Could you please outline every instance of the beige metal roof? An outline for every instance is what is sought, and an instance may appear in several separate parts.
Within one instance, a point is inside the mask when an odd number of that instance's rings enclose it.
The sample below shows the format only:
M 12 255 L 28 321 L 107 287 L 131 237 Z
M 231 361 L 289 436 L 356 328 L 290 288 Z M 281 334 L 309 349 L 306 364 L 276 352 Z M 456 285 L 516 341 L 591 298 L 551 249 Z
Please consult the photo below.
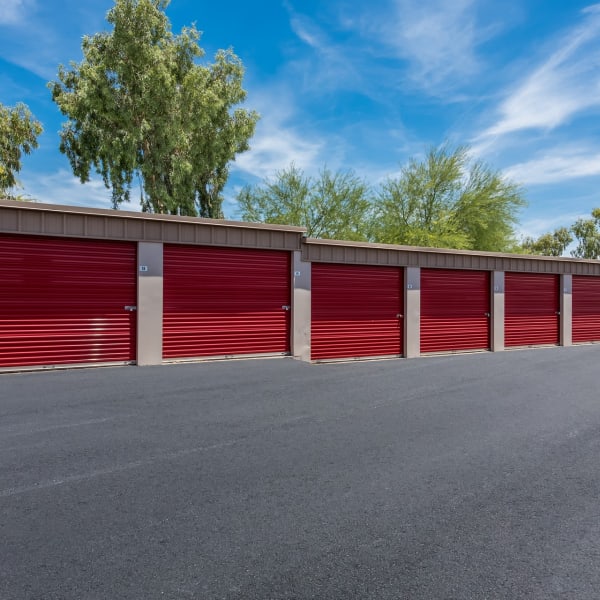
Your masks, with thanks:
M 132 219 L 181 223 L 204 224 L 215 226 L 270 230 L 302 233 L 306 233 L 306 228 L 288 225 L 268 224 L 196 217 L 148 213 L 110 209 L 102 209 L 87 207 L 50 204 L 46 203 L 17 201 L 6 199 L 0 199 L 0 207 L 18 208 L 22 210 L 55 212 L 82 215 L 103 216 Z
M 332 246 L 348 248 L 363 248 L 435 254 L 443 254 L 486 257 L 503 258 L 513 259 L 522 258 L 531 260 L 576 262 L 598 264 L 600 261 L 592 259 L 585 259 L 566 257 L 559 257 L 528 254 L 506 253 L 483 251 L 478 251 L 442 248 L 411 246 L 355 241 L 349 241 L 314 238 L 305 238 L 302 243 L 311 245 Z
M 293 226 L 256 223 L 83 207 L 66 206 L 22 201 L 0 200 L 0 232 L 7 233 L 123 240 L 290 250 L 301 250 L 303 260 L 310 262 L 324 262 L 418 267 L 540 272 L 565 274 L 600 275 L 600 261 L 567 257 L 556 257 L 475 251 L 310 238 L 304 237 L 307 229 Z

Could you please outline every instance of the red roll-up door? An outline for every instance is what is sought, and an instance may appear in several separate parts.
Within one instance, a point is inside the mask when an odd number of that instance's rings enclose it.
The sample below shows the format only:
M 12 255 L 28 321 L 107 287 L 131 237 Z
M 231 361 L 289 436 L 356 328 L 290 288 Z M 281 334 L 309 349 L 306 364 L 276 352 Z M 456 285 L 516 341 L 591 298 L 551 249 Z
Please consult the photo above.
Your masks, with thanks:
M 256 250 L 174 245 L 164 245 L 164 291 L 163 358 L 184 358 L 254 354 L 284 354 L 289 352 L 290 344 L 289 339 L 291 293 L 290 253 L 284 251 Z
M 135 307 L 137 292 L 136 265 L 136 247 L 134 243 L 24 236 L 0 236 L 0 367 L 118 362 L 130 362 L 135 360 L 135 339 L 136 325 L 135 312 L 126 310 L 126 306 Z
M 559 276 L 550 274 L 506 272 L 505 277 L 505 347 L 554 344 L 559 344 Z
M 403 300 L 402 269 L 393 267 L 365 266 L 312 263 L 311 318 L 311 356 L 312 360 L 357 357 L 401 355 L 403 329 L 402 314 Z
M 421 353 L 433 352 L 490 349 L 490 273 L 482 271 L 448 270 L 442 269 L 421 269 L 421 316 L 420 341 Z
M 572 285 L 572 338 L 573 342 L 579 342 L 600 341 L 600 277 L 574 275 Z

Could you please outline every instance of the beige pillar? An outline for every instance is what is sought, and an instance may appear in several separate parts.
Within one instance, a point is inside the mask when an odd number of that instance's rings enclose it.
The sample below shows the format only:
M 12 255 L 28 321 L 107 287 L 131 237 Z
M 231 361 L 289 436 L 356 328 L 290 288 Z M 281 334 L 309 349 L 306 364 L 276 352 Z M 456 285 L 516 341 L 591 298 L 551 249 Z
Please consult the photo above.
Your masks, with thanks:
M 505 288 L 504 283 L 505 277 L 504 272 L 498 271 L 493 271 L 491 279 L 491 314 L 490 321 L 491 351 L 501 351 L 505 349 L 504 341 L 505 319 L 505 296 L 504 292 Z
M 301 261 L 301 251 L 294 251 L 292 258 L 292 280 L 293 284 L 291 314 L 291 347 L 293 358 L 304 361 L 310 361 L 311 347 L 311 263 Z
M 560 276 L 560 346 L 572 346 L 572 275 L 568 274 L 564 274 Z
M 162 360 L 163 291 L 163 243 L 138 242 L 138 289 L 137 312 L 137 364 L 141 366 L 160 364 Z
M 416 267 L 406 267 L 404 274 L 404 357 L 411 358 L 420 356 L 420 268 Z

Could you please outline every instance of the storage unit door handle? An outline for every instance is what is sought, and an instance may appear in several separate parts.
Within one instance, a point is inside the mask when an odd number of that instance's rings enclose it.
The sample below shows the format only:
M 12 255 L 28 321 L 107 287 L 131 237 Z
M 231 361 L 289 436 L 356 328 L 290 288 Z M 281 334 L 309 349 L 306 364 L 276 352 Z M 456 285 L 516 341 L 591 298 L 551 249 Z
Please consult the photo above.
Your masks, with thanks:
M 137 310 L 137 306 L 136 306 L 126 305 L 128 306 L 124 306 L 124 310 L 129 311 L 135 311 Z
M 485 316 L 489 318 L 491 315 L 488 311 L 487 313 L 486 311 Z
M 282 307 L 281 308 L 286 311 L 289 311 L 290 309 L 290 305 L 282 305 Z

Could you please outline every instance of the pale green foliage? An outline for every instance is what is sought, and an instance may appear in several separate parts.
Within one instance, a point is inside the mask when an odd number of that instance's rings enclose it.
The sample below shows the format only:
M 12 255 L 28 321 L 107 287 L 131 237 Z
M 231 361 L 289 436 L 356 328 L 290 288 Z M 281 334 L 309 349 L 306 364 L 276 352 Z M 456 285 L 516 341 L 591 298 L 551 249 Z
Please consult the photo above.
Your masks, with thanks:
M 74 173 L 83 182 L 88 181 L 92 167 L 101 175 L 106 186 L 111 188 L 114 207 L 129 199 L 131 185 L 135 177 L 140 179 L 142 208 L 152 212 L 221 217 L 222 191 L 228 177 L 228 165 L 237 154 L 248 149 L 248 140 L 253 134 L 258 115 L 254 112 L 234 107 L 245 100 L 246 94 L 242 87 L 243 65 L 231 50 L 217 52 L 214 64 L 199 65 L 196 60 L 204 54 L 198 43 L 200 34 L 195 27 L 184 28 L 179 35 L 174 35 L 165 12 L 169 0 L 117 0 L 106 18 L 114 29 L 83 38 L 83 59 L 79 64 L 71 62 L 69 69 L 59 66 L 58 81 L 49 83 L 53 98 L 68 119 L 61 132 L 61 150 L 69 159 Z
M 522 248 L 524 252 L 532 254 L 551 256 L 562 256 L 571 242 L 573 241 L 573 237 L 569 229 L 565 227 L 559 227 L 553 233 L 547 232 L 536 239 L 529 237 L 525 238 L 522 243 Z
M 464 156 L 462 149 L 452 154 L 442 148 L 430 150 L 425 160 L 421 161 L 411 158 L 398 177 L 389 179 L 384 183 L 376 204 L 376 223 L 374 227 L 374 238 L 379 242 L 420 246 L 464 248 L 468 247 L 468 238 L 457 225 L 455 214 L 456 205 L 460 189 Z
M 494 251 L 506 251 L 514 246 L 514 226 L 517 222 L 518 211 L 525 203 L 518 185 L 506 180 L 483 163 L 469 161 L 468 148 L 461 146 L 452 151 L 446 146 L 430 149 L 424 160 L 411 159 L 401 172 L 400 176 L 384 183 L 376 202 L 375 219 L 372 230 L 372 238 L 380 242 L 408 245 Z
M 288 168 L 278 172 L 272 180 L 266 179 L 262 185 L 243 188 L 238 195 L 239 211 L 240 217 L 245 221 L 284 224 L 306 227 L 308 237 L 353 240 L 366 240 L 366 219 L 370 206 L 367 185 L 351 171 L 343 172 L 332 172 L 325 167 L 317 177 L 309 177 L 300 169 L 293 165 Z
M 596 259 L 600 258 L 600 208 L 594 208 L 591 213 L 592 219 L 586 219 L 580 218 L 572 225 L 571 229 L 577 242 L 577 246 L 572 253 L 574 257 L 590 259 Z
M 523 242 L 523 248 L 525 252 L 553 256 L 561 256 L 572 241 L 576 241 L 577 245 L 571 253 L 573 257 L 588 259 L 600 259 L 600 208 L 594 208 L 591 212 L 591 218 L 586 219 L 580 218 L 568 228 L 562 227 L 557 229 L 552 233 L 545 233 L 536 239 L 526 238 Z
M 500 174 L 481 162 L 476 162 L 468 167 L 468 178 L 461 190 L 460 197 L 456 206 L 456 216 L 460 228 L 466 235 L 471 249 L 486 251 L 507 251 L 515 246 L 515 232 L 514 228 L 518 223 L 518 213 L 526 204 L 519 186 L 503 178 Z
M 12 191 L 19 183 L 15 176 L 22 168 L 22 154 L 30 154 L 32 150 L 38 147 L 37 137 L 42 133 L 42 126 L 33 116 L 25 104 L 19 103 L 14 108 L 6 107 L 0 104 L 0 196 L 9 197 L 15 199 L 24 199 L 20 196 L 14 195 Z

